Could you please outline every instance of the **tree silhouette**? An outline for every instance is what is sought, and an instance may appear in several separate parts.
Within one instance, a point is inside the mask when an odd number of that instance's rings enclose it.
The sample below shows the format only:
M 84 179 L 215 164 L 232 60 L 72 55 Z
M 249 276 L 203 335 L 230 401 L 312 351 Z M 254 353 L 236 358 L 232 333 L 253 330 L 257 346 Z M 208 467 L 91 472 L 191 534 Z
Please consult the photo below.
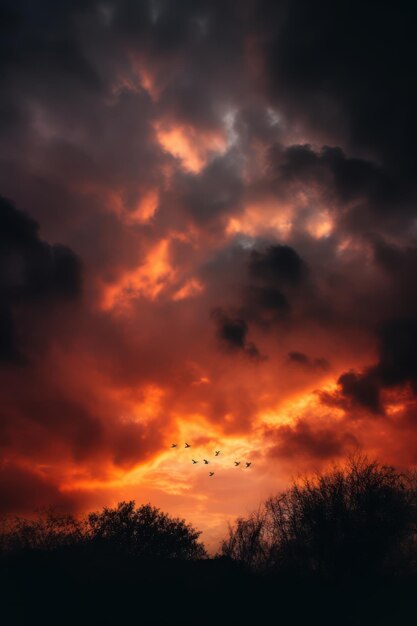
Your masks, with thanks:
M 266 519 L 265 512 L 260 509 L 256 513 L 252 513 L 247 519 L 238 518 L 234 526 L 229 526 L 229 536 L 222 544 L 221 555 L 227 557 L 244 564 L 254 570 L 263 569 L 268 559 L 269 548 L 265 537 L 266 525 L 265 527 Z
M 110 552 L 135 558 L 158 559 L 201 559 L 207 556 L 204 546 L 198 539 L 201 533 L 181 519 L 173 518 L 148 504 L 135 508 L 135 501 L 120 502 L 115 508 L 105 508 L 99 512 L 90 513 L 86 518 L 79 520 L 70 515 L 61 515 L 53 510 L 44 511 L 34 520 L 17 518 L 5 524 L 1 534 L 0 545 L 3 554 L 21 551 L 41 551 L 48 552 L 68 547 L 94 549 L 96 554 Z
M 353 459 L 344 468 L 297 481 L 290 489 L 270 499 L 253 514 L 232 526 L 222 548 L 223 558 L 208 558 L 199 537 L 200 533 L 183 520 L 173 518 L 148 504 L 137 507 L 133 501 L 92 513 L 80 520 L 47 510 L 34 520 L 15 519 L 6 523 L 0 533 L 0 586 L 3 595 L 0 615 L 5 623 L 25 626 L 32 623 L 108 625 L 130 623 L 193 626 L 267 623 L 275 616 L 286 623 L 352 626 L 405 624 L 415 609 L 416 553 L 415 545 L 417 513 L 416 480 L 414 474 L 404 474 L 365 459 Z
M 141 558 L 166 559 L 199 559 L 207 556 L 203 545 L 197 541 L 201 533 L 183 520 L 171 517 L 148 504 L 135 508 L 135 501 L 119 503 L 116 508 L 104 508 L 102 512 L 89 514 L 87 520 L 87 535 L 91 541 L 102 546 L 108 546 L 119 551 Z
M 0 552 L 35 551 L 50 551 L 79 544 L 85 541 L 85 525 L 82 520 L 78 520 L 70 514 L 63 514 L 53 509 L 47 509 L 39 512 L 37 519 L 28 519 L 16 517 L 11 520 L 3 520 L 0 538 Z
M 325 474 L 302 479 L 285 492 L 267 500 L 261 510 L 245 519 L 240 519 L 229 530 L 229 536 L 222 546 L 222 554 L 259 569 L 291 572 L 303 575 L 311 573 L 332 580 L 344 577 L 386 572 L 411 565 L 417 519 L 416 481 L 414 474 L 401 474 L 391 467 L 372 462 L 363 457 L 350 459 L 344 469 L 337 468 Z

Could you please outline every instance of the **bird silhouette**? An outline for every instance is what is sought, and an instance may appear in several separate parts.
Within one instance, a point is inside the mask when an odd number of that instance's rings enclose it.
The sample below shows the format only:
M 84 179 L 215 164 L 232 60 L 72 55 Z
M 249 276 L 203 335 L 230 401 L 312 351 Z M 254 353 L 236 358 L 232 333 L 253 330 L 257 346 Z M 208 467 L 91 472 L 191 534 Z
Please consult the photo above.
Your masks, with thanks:
M 171 446 L 171 448 L 176 448 L 177 446 L 178 445 L 173 443 Z
M 210 477 L 214 475 L 214 472 L 209 472 L 209 475 Z
M 187 443 L 185 443 L 185 448 L 187 448 L 192 447 Z
M 195 464 L 199 463 L 198 462 L 197 460 L 192 459 L 192 463 Z
M 251 466 L 251 462 L 246 462 L 246 468 L 249 468 Z
M 204 463 L 207 464 L 209 464 L 209 461 L 205 459 L 204 458 Z
M 236 467 L 240 465 L 240 462 L 235 461 L 234 463 Z
M 219 450 L 217 451 L 215 451 L 215 456 L 218 456 L 220 452 Z

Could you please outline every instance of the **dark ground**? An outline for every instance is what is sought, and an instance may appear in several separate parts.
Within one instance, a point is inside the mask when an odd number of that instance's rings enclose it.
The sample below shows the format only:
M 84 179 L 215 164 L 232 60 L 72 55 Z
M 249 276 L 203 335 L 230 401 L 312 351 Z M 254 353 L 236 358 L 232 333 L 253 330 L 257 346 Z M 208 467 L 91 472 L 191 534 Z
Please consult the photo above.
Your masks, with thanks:
M 188 626 L 212 624 L 229 625 L 297 624 L 344 626 L 403 625 L 415 623 L 417 616 L 417 577 L 351 580 L 337 584 L 325 584 L 309 579 L 255 575 L 224 559 L 215 559 L 196 562 L 131 562 L 127 559 L 114 558 L 108 555 L 93 558 L 71 552 L 22 554 L 4 562 L 1 571 L 2 607 L 3 623 L 8 626 L 47 624 L 84 626 L 155 625 L 177 625 Z

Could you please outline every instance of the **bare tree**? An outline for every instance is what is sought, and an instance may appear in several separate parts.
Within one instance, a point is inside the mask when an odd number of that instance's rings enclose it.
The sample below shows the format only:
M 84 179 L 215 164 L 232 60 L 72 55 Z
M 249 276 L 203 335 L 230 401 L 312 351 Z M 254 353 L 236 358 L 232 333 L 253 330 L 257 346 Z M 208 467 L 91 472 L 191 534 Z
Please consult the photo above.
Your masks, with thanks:
M 33 519 L 28 519 L 17 517 L 11 520 L 4 519 L 1 532 L 1 546 L 3 551 L 40 550 L 49 551 L 66 546 L 78 544 L 85 539 L 85 524 L 71 515 L 59 513 L 56 509 L 47 509 L 39 512 L 37 518 Z
M 361 575 L 386 571 L 395 564 L 396 569 L 414 563 L 417 516 L 417 496 L 415 475 L 400 473 L 391 467 L 368 461 L 365 457 L 350 458 L 344 468 L 336 468 L 325 474 L 299 480 L 287 491 L 266 501 L 261 511 L 245 520 L 239 519 L 229 532 L 229 537 L 222 547 L 222 553 L 253 567 L 304 574 L 309 573 L 332 579 L 353 575 Z
M 263 567 L 265 562 L 267 547 L 264 537 L 266 518 L 264 510 L 259 510 L 253 513 L 246 519 L 239 518 L 236 522 L 234 526 L 229 526 L 229 535 L 227 539 L 223 541 L 221 548 L 222 555 L 239 562 L 253 569 L 258 569 Z

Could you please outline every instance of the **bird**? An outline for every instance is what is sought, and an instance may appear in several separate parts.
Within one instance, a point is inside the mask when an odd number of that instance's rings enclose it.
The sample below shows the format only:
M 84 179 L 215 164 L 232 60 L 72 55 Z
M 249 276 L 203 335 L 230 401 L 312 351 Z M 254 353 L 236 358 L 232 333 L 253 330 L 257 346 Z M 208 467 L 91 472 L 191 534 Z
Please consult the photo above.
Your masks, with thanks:
M 171 446 L 171 448 L 176 448 L 177 446 L 177 444 L 173 443 Z
M 197 460 L 192 459 L 192 463 L 195 464 L 199 463 L 198 462 Z
M 205 459 L 203 460 L 205 464 L 209 464 L 209 461 Z
M 215 451 L 215 456 L 218 456 L 220 452 L 219 450 L 217 451 Z
M 192 447 L 187 443 L 185 443 L 185 448 L 187 448 Z
M 214 475 L 214 472 L 209 472 L 209 475 L 210 477 Z
M 234 463 L 236 467 L 240 465 L 240 462 L 235 461 Z
M 246 468 L 249 468 L 251 466 L 251 462 L 246 462 Z

